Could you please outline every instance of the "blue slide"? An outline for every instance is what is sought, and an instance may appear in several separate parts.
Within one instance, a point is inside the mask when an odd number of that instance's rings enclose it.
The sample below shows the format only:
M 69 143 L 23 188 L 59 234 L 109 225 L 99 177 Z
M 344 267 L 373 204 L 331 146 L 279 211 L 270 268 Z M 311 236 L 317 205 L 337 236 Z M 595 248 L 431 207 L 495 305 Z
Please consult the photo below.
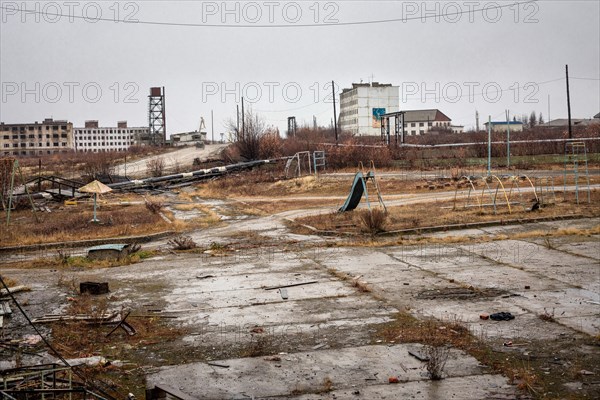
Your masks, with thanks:
M 338 212 L 352 211 L 359 205 L 360 201 L 365 190 L 365 184 L 364 177 L 363 173 L 359 171 L 355 175 L 351 190 L 349 195 L 342 207 L 339 208 Z

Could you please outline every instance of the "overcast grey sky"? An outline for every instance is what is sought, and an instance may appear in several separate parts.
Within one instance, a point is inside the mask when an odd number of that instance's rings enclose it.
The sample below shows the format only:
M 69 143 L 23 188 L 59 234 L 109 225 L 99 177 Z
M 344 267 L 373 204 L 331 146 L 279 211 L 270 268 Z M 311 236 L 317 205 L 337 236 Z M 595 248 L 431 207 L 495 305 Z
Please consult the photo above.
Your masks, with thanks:
M 118 120 L 128 120 L 131 126 L 147 126 L 147 98 L 150 86 L 165 86 L 168 133 L 196 130 L 203 115 L 211 138 L 210 110 L 214 110 L 215 140 L 224 129 L 226 119 L 235 119 L 235 109 L 241 95 L 270 124 L 285 130 L 287 116 L 296 116 L 299 123 L 311 123 L 314 115 L 320 125 L 328 125 L 332 119 L 331 80 L 344 89 L 354 82 L 376 81 L 400 86 L 400 109 L 439 108 L 458 124 L 473 127 L 477 109 L 483 119 L 503 119 L 505 108 L 518 115 L 535 111 L 551 118 L 566 117 L 565 64 L 569 64 L 573 117 L 588 118 L 600 112 L 600 0 L 577 1 L 471 1 L 257 1 L 253 2 L 173 1 L 18 2 L 2 0 L 0 30 L 0 80 L 2 84 L 0 120 L 6 123 L 39 121 L 46 117 L 71 120 L 78 127 L 86 120 L 97 119 L 104 126 L 114 126 Z M 16 10 L 23 7 L 36 12 L 24 14 Z

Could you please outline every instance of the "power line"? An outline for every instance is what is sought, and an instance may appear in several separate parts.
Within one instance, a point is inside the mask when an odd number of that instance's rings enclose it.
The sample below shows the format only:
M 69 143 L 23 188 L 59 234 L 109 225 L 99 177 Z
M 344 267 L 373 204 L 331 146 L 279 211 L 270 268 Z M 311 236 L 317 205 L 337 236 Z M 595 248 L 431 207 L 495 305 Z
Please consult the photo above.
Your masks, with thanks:
M 570 77 L 570 79 L 582 80 L 595 81 L 600 81 L 600 78 L 591 78 L 575 77 Z
M 529 1 L 517 2 L 501 5 L 489 5 L 484 8 L 477 9 L 461 10 L 454 12 L 408 17 L 374 20 L 317 24 L 269 24 L 251 25 L 229 24 L 209 24 L 155 21 L 127 20 L 100 17 L 94 18 L 71 14 L 55 13 L 44 11 L 31 10 L 1 6 L 0 9 L 14 11 L 22 13 L 43 15 L 51 17 L 61 17 L 88 21 L 147 25 L 162 26 L 192 27 L 209 28 L 304 28 L 327 27 L 344 26 L 367 25 L 381 24 L 399 22 L 405 22 L 415 20 L 438 19 L 442 17 L 453 17 L 469 13 L 473 13 L 518 6 L 538 2 L 538 0 L 527 0 Z

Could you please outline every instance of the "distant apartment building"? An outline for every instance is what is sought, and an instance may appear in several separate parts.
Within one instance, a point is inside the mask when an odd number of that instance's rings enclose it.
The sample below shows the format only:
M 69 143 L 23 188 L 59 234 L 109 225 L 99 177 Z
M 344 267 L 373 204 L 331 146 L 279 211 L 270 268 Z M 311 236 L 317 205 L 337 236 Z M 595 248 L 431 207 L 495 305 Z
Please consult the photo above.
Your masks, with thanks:
M 127 121 L 122 121 L 118 122 L 116 127 L 100 127 L 97 120 L 90 120 L 85 122 L 85 128 L 74 128 L 75 146 L 76 151 L 81 152 L 98 152 L 121 151 L 127 151 L 129 147 L 137 143 L 143 137 L 148 135 L 148 127 L 127 127 Z
M 74 147 L 73 124 L 64 120 L 55 120 L 48 118 L 39 123 L 7 124 L 0 122 L 0 146 L 3 156 L 30 156 L 48 154 L 71 151 Z
M 523 131 L 523 123 L 519 121 L 491 121 L 491 128 L 492 132 L 506 132 L 508 126 L 511 132 L 519 132 Z M 486 130 L 487 130 L 490 123 L 486 122 L 484 125 Z
M 464 126 L 457 125 L 453 125 L 450 118 L 438 109 L 429 109 L 425 110 L 410 110 L 404 112 L 404 127 L 406 135 L 423 135 L 429 133 L 439 133 L 443 132 L 460 133 L 464 132 Z
M 381 116 L 387 113 L 398 111 L 399 103 L 399 87 L 388 84 L 381 84 L 377 82 L 369 83 L 353 83 L 352 88 L 344 89 L 340 95 L 340 107 L 339 124 L 341 130 L 355 135 L 364 136 L 377 136 L 381 135 Z
M 186 132 L 174 134 L 170 135 L 172 146 L 176 147 L 193 145 L 200 144 L 204 143 L 207 138 L 206 132 L 192 131 L 194 132 Z

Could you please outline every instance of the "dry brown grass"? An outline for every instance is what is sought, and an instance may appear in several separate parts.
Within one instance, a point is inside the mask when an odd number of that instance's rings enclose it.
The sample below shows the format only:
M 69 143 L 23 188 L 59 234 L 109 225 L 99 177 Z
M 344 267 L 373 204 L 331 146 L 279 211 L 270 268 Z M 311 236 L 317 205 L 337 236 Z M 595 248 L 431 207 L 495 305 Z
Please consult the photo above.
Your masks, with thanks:
M 0 277 L 6 286 L 10 288 L 16 286 L 18 286 L 18 281 L 9 277 L 4 275 L 0 275 Z M 4 287 L 0 285 L 0 289 L 4 289 Z
M 149 201 L 138 195 L 111 195 L 99 203 L 97 214 L 100 223 L 92 223 L 93 211 L 93 206 L 91 202 L 80 201 L 77 206 L 63 206 L 59 203 L 50 204 L 51 213 L 37 211 L 38 223 L 31 210 L 22 210 L 11 213 L 11 224 L 7 227 L 5 223 L 0 224 L 0 247 L 60 242 L 65 241 L 144 235 L 167 231 L 174 231 L 181 232 L 192 229 L 214 226 L 221 222 L 219 216 L 208 207 L 198 204 L 179 204 L 174 207 L 185 212 L 195 209 L 202 211 L 198 217 L 186 220 L 176 220 L 172 213 L 163 209 L 165 202 L 161 197 L 154 197 Z M 173 222 L 169 223 L 161 217 L 161 213 Z
M 384 231 L 387 224 L 387 214 L 384 210 L 377 208 L 373 209 L 363 210 L 358 211 L 360 221 L 363 229 L 367 233 L 374 235 Z
M 389 231 L 481 222 L 498 221 L 502 223 L 509 220 L 523 220 L 544 217 L 562 217 L 570 215 L 582 215 L 592 217 L 600 216 L 600 192 L 596 191 L 592 193 L 592 204 L 584 203 L 576 204 L 571 198 L 546 207 L 537 212 L 525 211 L 522 206 L 514 205 L 511 214 L 507 207 L 498 207 L 495 215 L 492 208 L 488 207 L 480 209 L 478 207 L 464 208 L 452 210 L 453 202 L 447 201 L 425 202 L 400 206 L 388 207 L 388 216 L 385 229 Z M 360 233 L 364 218 L 364 211 L 357 212 L 334 213 L 315 215 L 297 219 L 295 223 L 314 227 L 319 230 L 352 233 Z
M 139 235 L 170 230 L 174 228 L 158 215 L 148 211 L 144 205 L 140 204 L 126 206 L 116 205 L 101 205 L 97 212 L 100 224 L 92 223 L 93 211 L 91 204 L 80 204 L 74 208 L 62 207 L 53 209 L 51 213 L 37 213 L 40 222 L 36 222 L 32 211 L 17 211 L 12 214 L 12 222 L 8 228 L 4 223 L 0 228 L 0 246 L 22 245 L 102 238 L 108 237 Z

